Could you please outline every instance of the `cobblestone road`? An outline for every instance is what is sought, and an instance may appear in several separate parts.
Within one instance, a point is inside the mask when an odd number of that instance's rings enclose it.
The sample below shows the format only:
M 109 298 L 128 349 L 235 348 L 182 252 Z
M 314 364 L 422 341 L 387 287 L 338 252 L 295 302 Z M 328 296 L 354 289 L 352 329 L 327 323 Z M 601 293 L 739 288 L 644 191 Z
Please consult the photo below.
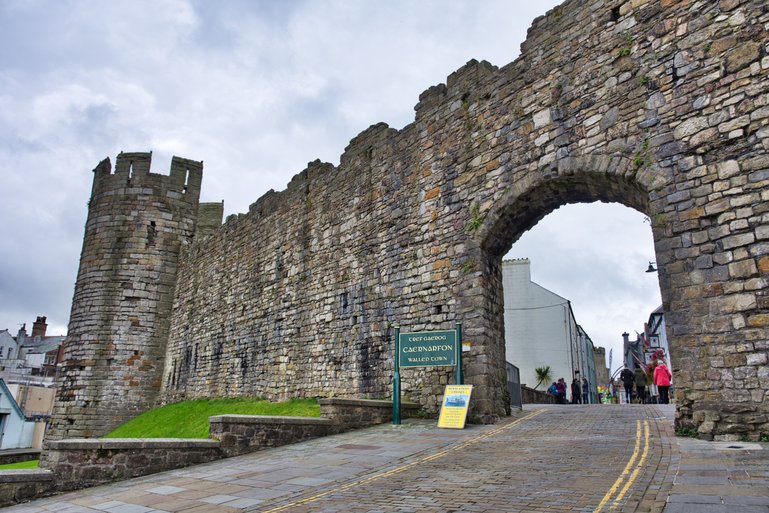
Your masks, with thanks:
M 766 470 L 740 492 L 742 509 L 707 509 L 725 506 L 722 494 L 703 499 L 706 489 L 689 495 L 685 486 L 696 486 L 698 466 L 689 469 L 691 481 L 682 485 L 683 493 L 675 494 L 675 481 L 682 478 L 681 452 L 672 432 L 672 406 L 551 406 L 528 406 L 523 412 L 494 426 L 470 426 L 463 430 L 438 430 L 434 421 L 409 421 L 398 427 L 386 425 L 243 456 L 63 495 L 7 509 L 9 513 L 49 511 L 72 513 L 103 511 L 118 513 L 259 511 L 274 513 L 357 512 L 468 512 L 649 512 L 753 511 L 769 513 L 769 499 L 762 499 L 767 479 Z M 667 503 L 671 493 L 676 503 Z M 704 454 L 691 452 L 700 459 Z

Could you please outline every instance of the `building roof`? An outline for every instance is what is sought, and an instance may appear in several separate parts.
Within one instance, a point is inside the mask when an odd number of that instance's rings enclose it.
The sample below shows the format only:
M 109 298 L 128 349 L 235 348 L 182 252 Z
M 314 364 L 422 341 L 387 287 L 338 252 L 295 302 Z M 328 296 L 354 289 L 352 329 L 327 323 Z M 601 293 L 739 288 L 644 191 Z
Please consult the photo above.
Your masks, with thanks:
M 5 345 L 11 345 L 11 344 L 15 345 L 17 343 L 16 342 L 15 338 L 11 335 L 7 329 L 3 330 L 0 330 L 0 344 Z
M 66 337 L 64 336 L 44 336 L 40 337 L 26 337 L 21 347 L 27 351 L 27 353 L 46 353 L 51 351 L 58 350 L 59 346 L 63 343 Z

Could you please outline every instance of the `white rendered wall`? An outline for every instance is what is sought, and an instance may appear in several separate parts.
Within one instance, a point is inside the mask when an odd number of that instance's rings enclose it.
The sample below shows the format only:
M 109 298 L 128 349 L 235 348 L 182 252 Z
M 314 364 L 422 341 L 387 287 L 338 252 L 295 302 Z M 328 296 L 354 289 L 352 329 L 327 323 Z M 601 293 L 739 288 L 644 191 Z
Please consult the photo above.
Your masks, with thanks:
M 521 383 L 533 388 L 537 383 L 535 367 L 550 366 L 553 380 L 563 377 L 569 386 L 573 378 L 573 370 L 578 364 L 573 349 L 574 341 L 577 336 L 577 327 L 570 313 L 568 301 L 531 281 L 529 259 L 503 260 L 504 321 L 505 323 L 506 359 L 521 370 Z M 537 389 L 545 390 L 551 383 L 544 383 Z

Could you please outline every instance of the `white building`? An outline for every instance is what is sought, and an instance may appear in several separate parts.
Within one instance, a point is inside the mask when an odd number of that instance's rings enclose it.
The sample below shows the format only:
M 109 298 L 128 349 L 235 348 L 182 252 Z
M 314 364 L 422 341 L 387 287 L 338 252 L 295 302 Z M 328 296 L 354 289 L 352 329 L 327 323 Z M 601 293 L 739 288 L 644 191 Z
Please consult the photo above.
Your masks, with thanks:
M 0 330 L 0 359 L 12 359 L 18 357 L 18 345 L 15 339 L 9 332 L 6 328 L 5 330 Z
M 17 403 L 8 387 L 2 379 L 0 379 L 0 450 L 7 449 L 27 448 L 32 447 L 36 428 L 34 421 L 28 421 L 24 413 Z
M 531 281 L 530 264 L 528 259 L 503 260 L 502 270 L 503 278 L 506 359 L 520 369 L 521 383 L 533 389 L 537 384 L 535 368 L 549 366 L 553 380 L 563 377 L 569 387 L 574 377 L 586 377 L 590 385 L 592 402 L 596 402 L 596 377 L 592 342 L 587 334 L 577 323 L 568 300 Z M 538 389 L 546 390 L 550 383 L 542 383 Z M 570 389 L 567 395 L 571 398 Z

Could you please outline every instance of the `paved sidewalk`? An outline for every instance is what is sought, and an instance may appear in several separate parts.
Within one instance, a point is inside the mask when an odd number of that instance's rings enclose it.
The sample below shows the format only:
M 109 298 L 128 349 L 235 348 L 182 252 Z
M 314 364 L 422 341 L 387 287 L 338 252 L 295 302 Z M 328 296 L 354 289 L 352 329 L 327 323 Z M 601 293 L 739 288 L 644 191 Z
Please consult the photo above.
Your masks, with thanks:
M 767 445 L 729 444 L 741 449 L 689 439 L 675 439 L 672 426 L 673 406 L 652 405 L 546 405 L 527 405 L 523 412 L 494 426 L 470 426 L 464 430 L 439 430 L 434 421 L 408 420 L 401 426 L 384 425 L 348 433 L 48 498 L 1 510 L 10 513 L 54 511 L 64 513 L 107 512 L 115 513 L 200 512 L 388 512 L 485 513 L 498 512 L 663 512 L 668 513 L 769 512 L 767 483 L 769 464 Z
M 681 459 L 664 513 L 769 513 L 769 444 L 737 442 L 708 442 L 687 438 L 677 439 Z

